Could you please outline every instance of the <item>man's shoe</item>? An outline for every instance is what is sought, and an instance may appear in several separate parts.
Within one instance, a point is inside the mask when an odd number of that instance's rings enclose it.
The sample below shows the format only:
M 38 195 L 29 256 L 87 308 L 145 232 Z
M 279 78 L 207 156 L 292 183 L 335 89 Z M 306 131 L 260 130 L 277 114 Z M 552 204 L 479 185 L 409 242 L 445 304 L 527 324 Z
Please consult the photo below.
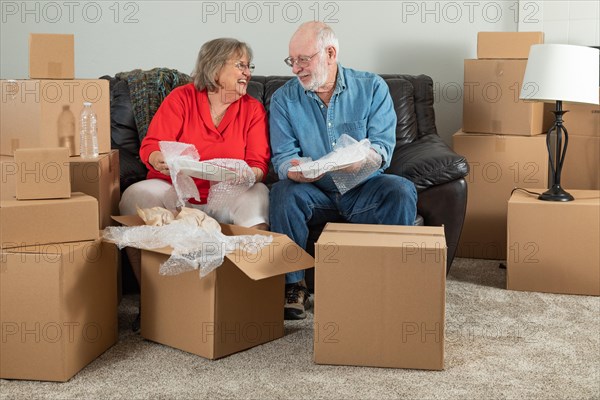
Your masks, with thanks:
M 141 323 L 141 308 L 136 317 L 132 323 L 132 332 L 136 333 L 140 331 Z
M 295 283 L 286 285 L 285 295 L 284 316 L 285 320 L 300 320 L 306 318 L 306 314 L 305 309 L 308 304 L 310 294 L 304 281 L 302 281 Z

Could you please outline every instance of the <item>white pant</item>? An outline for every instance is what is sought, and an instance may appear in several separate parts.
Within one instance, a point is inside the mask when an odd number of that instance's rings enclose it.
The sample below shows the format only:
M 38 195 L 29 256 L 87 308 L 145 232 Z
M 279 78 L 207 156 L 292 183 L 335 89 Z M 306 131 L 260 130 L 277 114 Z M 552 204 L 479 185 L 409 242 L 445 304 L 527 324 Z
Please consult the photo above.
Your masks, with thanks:
M 250 227 L 263 223 L 269 225 L 269 189 L 262 183 L 257 183 L 235 199 L 229 206 L 218 211 L 216 215 L 210 215 L 221 223 Z M 136 206 L 142 208 L 162 207 L 176 212 L 177 197 L 173 186 L 166 181 L 159 179 L 147 179 L 136 183 L 127 188 L 123 194 L 119 205 L 120 215 L 133 215 L 137 214 Z M 206 205 L 197 205 L 188 203 L 189 206 L 205 211 Z

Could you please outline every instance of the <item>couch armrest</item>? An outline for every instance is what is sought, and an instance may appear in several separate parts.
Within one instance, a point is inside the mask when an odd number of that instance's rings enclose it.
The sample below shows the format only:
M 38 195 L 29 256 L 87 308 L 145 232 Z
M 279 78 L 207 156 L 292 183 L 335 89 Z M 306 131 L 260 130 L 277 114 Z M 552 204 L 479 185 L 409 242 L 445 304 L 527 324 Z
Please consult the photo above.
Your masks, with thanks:
M 384 172 L 405 177 L 414 183 L 418 192 L 422 191 L 430 187 L 446 183 L 464 177 L 468 174 L 469 170 L 467 161 L 464 157 L 457 154 L 448 146 L 443 141 L 437 134 L 428 134 L 418 139 L 411 143 L 399 145 L 395 150 L 392 157 L 391 166 Z

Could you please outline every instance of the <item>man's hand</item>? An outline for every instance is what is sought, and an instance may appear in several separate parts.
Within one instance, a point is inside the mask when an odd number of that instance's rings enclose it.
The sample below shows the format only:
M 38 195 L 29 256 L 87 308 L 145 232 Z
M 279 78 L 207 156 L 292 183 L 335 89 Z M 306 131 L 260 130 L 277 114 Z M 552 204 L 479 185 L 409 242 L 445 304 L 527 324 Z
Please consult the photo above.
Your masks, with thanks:
M 316 181 L 322 178 L 324 174 L 322 174 L 314 178 L 306 178 L 301 172 L 289 171 L 289 169 L 287 175 L 288 179 L 301 183 L 308 183 Z M 292 166 L 296 166 L 300 164 L 301 163 L 297 160 L 292 160 L 291 163 Z
M 155 151 L 150 154 L 148 162 L 155 170 L 163 174 L 168 176 L 170 175 L 169 168 L 165 161 L 163 154 L 159 151 Z

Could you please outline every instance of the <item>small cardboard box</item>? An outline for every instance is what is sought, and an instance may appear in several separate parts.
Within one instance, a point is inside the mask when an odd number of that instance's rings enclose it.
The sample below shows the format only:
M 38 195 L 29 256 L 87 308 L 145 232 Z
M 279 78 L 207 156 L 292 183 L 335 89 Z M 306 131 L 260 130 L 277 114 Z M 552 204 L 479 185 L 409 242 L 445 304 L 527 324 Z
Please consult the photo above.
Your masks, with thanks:
M 31 149 L 17 149 L 14 156 L 18 169 L 18 175 L 16 179 L 16 196 L 17 200 L 50 199 L 69 198 L 71 195 L 71 190 L 68 159 L 69 159 L 69 152 L 67 148 L 35 148 Z
M 477 42 L 477 59 L 528 59 L 529 55 L 530 47 L 535 44 L 544 44 L 544 32 L 479 32 Z
M 395 226 L 328 223 L 315 246 L 315 258 L 314 361 L 318 364 L 349 365 L 440 370 L 444 368 L 445 287 L 446 271 L 446 245 L 443 227 Z
M 117 251 L 114 245 L 97 241 L 42 245 L 23 248 L 5 249 L 1 251 L 0 284 L 0 316 L 2 328 L 2 340 L 0 344 L 0 378 L 54 381 L 66 381 L 117 342 Z
M 113 150 L 107 154 L 100 154 L 98 158 L 94 159 L 84 159 L 80 157 L 71 157 L 69 160 L 70 165 L 71 189 L 74 192 L 81 192 L 94 197 L 98 200 L 100 230 L 110 225 L 114 225 L 111 215 L 119 215 L 120 188 L 119 155 L 118 150 Z
M 142 251 L 142 275 L 141 302 L 143 311 L 141 319 L 141 334 L 144 338 L 195 354 L 210 359 L 217 359 L 282 337 L 284 333 L 283 317 L 285 273 L 313 267 L 315 260 L 285 235 L 231 225 L 222 225 L 222 232 L 227 235 L 245 235 L 264 234 L 273 236 L 273 242 L 255 254 L 239 249 L 225 257 L 225 263 L 201 279 L 198 271 L 191 271 L 173 276 L 159 276 L 159 265 L 169 259 L 171 248 Z M 132 226 L 144 224 L 138 216 L 112 217 L 124 225 Z
M 464 60 L 463 132 L 529 136 L 546 133 L 550 125 L 551 116 L 544 116 L 544 102 L 526 102 L 519 99 L 527 60 Z
M 32 79 L 74 79 L 75 75 L 74 70 L 74 34 L 30 34 L 29 39 L 29 77 Z
M 0 110 L 0 154 L 12 156 L 14 151 L 19 148 L 29 148 L 68 147 L 71 156 L 79 155 L 80 114 L 83 107 L 83 102 L 91 102 L 97 117 L 98 148 L 100 153 L 107 153 L 111 150 L 110 133 L 111 127 L 109 81 L 101 79 L 95 80 L 0 80 L 1 95 Z
M 595 137 L 569 134 L 569 140 L 565 159 L 561 176 L 561 184 L 565 189 L 600 190 L 600 137 Z
M 546 145 L 546 135 L 530 137 L 466 134 L 460 131 L 453 135 L 453 150 L 467 158 L 471 170 L 467 177 L 468 193 L 467 210 L 457 252 L 458 257 L 505 260 L 506 256 L 506 228 L 507 202 L 513 189 L 519 187 L 546 188 L 548 183 L 548 155 Z
M 5 248 L 22 247 L 31 245 L 96 240 L 99 236 L 98 225 L 98 203 L 96 199 L 82 193 L 73 193 L 70 199 L 27 200 L 5 199 L 0 200 L 0 229 L 1 247 Z
M 0 155 L 0 199 L 16 199 L 16 179 L 18 175 L 18 168 L 16 163 L 13 157 Z
M 508 202 L 508 237 L 507 288 L 513 290 L 588 295 L 600 295 L 600 191 L 568 190 L 576 200 L 568 202 L 541 201 L 534 195 L 519 192 L 515 192 Z

